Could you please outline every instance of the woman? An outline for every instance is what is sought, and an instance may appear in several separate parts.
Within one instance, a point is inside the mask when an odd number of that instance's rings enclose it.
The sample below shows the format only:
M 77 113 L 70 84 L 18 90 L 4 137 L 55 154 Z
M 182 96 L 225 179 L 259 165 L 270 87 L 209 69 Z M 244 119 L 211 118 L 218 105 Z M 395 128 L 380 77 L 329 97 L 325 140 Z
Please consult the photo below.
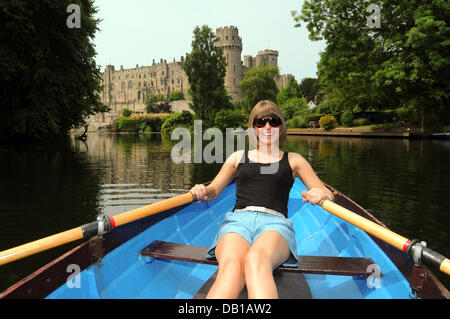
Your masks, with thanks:
M 309 190 L 303 201 L 307 201 L 314 205 L 325 199 L 334 200 L 334 196 L 324 185 L 316 175 L 307 161 L 300 154 L 283 152 L 277 147 L 286 139 L 286 127 L 281 110 L 276 104 L 270 101 L 259 101 L 251 111 L 248 124 L 250 144 L 256 145 L 256 149 L 248 151 L 238 150 L 228 158 L 210 185 L 215 189 L 215 194 L 207 198 L 205 185 L 195 185 L 191 190 L 197 199 L 205 201 L 215 198 L 236 176 L 236 204 L 233 211 L 226 214 L 219 231 L 207 254 L 207 257 L 216 257 L 219 267 L 216 280 L 206 298 L 237 298 L 245 284 L 247 288 L 249 298 L 279 298 L 272 271 L 280 265 L 289 266 L 297 266 L 297 250 L 294 230 L 291 222 L 287 217 L 287 204 L 291 187 L 296 177 L 300 178 Z

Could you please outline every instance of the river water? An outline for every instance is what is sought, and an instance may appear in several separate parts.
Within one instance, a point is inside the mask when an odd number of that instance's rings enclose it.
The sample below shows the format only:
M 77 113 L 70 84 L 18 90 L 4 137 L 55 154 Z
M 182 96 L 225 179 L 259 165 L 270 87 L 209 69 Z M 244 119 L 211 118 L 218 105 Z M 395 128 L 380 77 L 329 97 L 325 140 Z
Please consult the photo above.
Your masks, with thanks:
M 65 143 L 41 144 L 0 147 L 0 251 L 93 221 L 101 213 L 113 215 L 186 192 L 195 184 L 212 180 L 221 167 L 221 163 L 175 163 L 171 158 L 171 150 L 176 142 L 163 139 L 158 134 L 144 135 L 107 135 L 91 133 L 85 143 L 71 138 Z M 347 195 L 394 231 L 408 238 L 416 238 L 427 241 L 428 247 L 450 257 L 450 142 L 427 139 L 352 138 L 338 137 L 288 136 L 282 150 L 299 153 L 307 159 L 322 180 Z M 78 244 L 77 242 L 0 267 L 0 292 L 9 286 Z M 436 274 L 446 286 L 450 288 L 450 280 L 442 275 Z

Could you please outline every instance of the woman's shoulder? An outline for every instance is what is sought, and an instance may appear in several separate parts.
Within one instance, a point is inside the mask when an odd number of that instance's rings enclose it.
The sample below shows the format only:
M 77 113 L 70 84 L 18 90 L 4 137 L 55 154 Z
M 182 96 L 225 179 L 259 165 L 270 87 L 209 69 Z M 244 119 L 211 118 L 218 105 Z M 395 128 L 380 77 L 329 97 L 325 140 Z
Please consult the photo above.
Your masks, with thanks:
M 243 160 L 243 155 L 244 157 L 245 150 L 239 150 L 234 152 L 227 158 L 226 163 L 231 164 L 236 167 L 237 167 L 239 163 Z
M 293 168 L 299 166 L 300 166 L 306 162 L 306 161 L 303 156 L 297 153 L 293 152 L 288 152 L 288 158 L 289 162 Z

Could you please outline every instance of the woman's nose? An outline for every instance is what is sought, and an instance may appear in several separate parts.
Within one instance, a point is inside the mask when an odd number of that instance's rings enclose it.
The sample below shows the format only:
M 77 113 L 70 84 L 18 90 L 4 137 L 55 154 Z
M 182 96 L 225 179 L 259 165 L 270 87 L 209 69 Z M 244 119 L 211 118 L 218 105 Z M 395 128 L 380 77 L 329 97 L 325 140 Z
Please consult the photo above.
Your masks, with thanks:
M 271 127 L 271 126 L 268 121 L 267 121 L 264 127 L 266 129 L 270 129 Z

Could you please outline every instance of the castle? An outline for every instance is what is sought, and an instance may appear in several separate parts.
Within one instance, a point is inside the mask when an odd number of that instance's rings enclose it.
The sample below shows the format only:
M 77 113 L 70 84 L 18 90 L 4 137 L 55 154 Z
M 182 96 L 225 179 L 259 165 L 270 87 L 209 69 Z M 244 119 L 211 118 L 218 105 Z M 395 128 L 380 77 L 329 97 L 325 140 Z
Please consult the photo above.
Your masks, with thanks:
M 125 69 L 121 65 L 119 70 L 115 70 L 114 65 L 107 65 L 102 76 L 103 91 L 101 93 L 101 100 L 112 110 L 106 113 L 100 113 L 90 116 L 87 122 L 90 124 L 90 129 L 95 129 L 100 126 L 111 124 L 114 119 L 120 117 L 123 109 L 128 108 L 135 113 L 145 113 L 145 99 L 148 90 L 155 94 L 162 94 L 167 97 L 174 91 L 181 91 L 185 99 L 189 98 L 188 91 L 189 85 L 188 78 L 183 68 L 184 58 L 182 55 L 179 61 L 168 62 L 162 59 L 157 63 L 153 62 L 151 66 L 139 66 L 129 69 Z M 242 39 L 239 35 L 237 26 L 228 26 L 215 29 L 217 39 L 216 46 L 222 47 L 226 62 L 225 88 L 234 101 L 242 100 L 243 95 L 238 85 L 247 70 L 263 65 L 278 66 L 278 51 L 272 50 L 259 51 L 256 57 L 248 55 L 244 56 L 244 61 L 241 60 L 242 44 Z M 188 100 L 171 102 L 173 111 L 177 112 L 188 108 Z M 278 76 L 275 80 L 279 89 L 287 85 L 292 74 Z

